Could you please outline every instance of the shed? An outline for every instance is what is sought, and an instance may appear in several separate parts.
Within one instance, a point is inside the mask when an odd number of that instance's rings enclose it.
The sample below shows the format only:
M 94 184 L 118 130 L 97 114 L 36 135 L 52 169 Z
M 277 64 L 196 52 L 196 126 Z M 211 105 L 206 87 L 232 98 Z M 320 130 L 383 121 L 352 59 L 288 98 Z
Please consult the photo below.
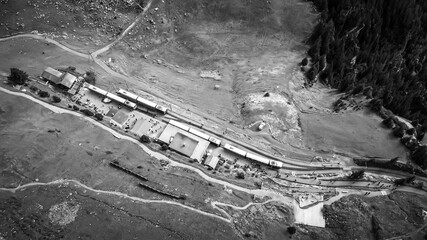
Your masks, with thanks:
M 206 159 L 204 164 L 211 167 L 213 169 L 215 169 L 219 161 L 219 157 L 217 156 L 211 155 Z
M 43 72 L 41 76 L 44 79 L 54 83 L 57 84 L 61 82 L 61 78 L 63 74 L 63 73 L 50 67 L 47 67 Z

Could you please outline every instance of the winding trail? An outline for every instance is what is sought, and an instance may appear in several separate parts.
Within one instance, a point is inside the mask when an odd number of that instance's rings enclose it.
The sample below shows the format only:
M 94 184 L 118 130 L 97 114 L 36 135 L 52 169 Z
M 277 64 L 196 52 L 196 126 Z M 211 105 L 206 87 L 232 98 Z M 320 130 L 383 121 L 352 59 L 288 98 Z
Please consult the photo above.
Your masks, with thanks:
M 90 187 L 76 180 L 68 179 L 60 179 L 50 182 L 44 183 L 38 182 L 34 182 L 19 186 L 15 188 L 0 188 L 0 191 L 6 191 L 14 193 L 19 190 L 24 190 L 29 187 L 39 186 L 62 185 L 66 186 L 71 183 L 78 187 L 88 190 L 95 193 L 111 195 L 122 197 L 138 202 L 154 204 L 169 204 L 179 206 L 206 216 L 216 218 L 227 223 L 231 223 L 231 217 L 230 219 L 219 216 L 218 215 L 206 212 L 200 210 L 183 204 L 178 202 L 165 200 L 154 200 L 144 199 L 137 197 L 132 196 L 119 192 L 102 190 L 98 190 Z
M 150 7 L 153 1 L 154 0 L 150 0 L 147 4 L 143 9 L 143 10 L 132 24 L 127 27 L 116 40 L 112 42 L 104 47 L 96 51 L 91 54 L 92 57 L 95 58 L 100 54 L 107 51 L 116 44 L 121 41 L 132 28 L 142 19 Z
M 258 203 L 251 202 L 253 203 L 248 203 L 247 205 L 240 207 L 229 204 L 227 204 L 215 201 L 211 202 L 212 207 L 215 209 L 216 209 L 221 212 L 231 220 L 233 218 L 225 210 L 217 206 L 231 207 L 230 208 L 237 210 L 245 210 L 251 206 L 256 205 L 263 205 L 268 203 L 277 201 L 278 200 L 271 199 L 264 202 Z M 288 206 L 293 206 L 289 204 L 288 204 Z

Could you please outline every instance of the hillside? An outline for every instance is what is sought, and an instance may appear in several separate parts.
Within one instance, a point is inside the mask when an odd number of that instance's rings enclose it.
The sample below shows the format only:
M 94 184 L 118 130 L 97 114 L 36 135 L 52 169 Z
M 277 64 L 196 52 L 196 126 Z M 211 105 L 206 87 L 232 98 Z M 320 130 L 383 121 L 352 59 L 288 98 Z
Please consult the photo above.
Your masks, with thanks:
M 426 101 L 427 85 L 427 2 L 414 0 L 408 1 L 385 1 L 381 0 L 371 1 L 359 0 L 355 1 L 321 0 L 313 0 L 314 3 L 321 14 L 321 20 L 307 41 L 310 46 L 308 53 L 310 60 L 310 69 L 306 73 L 310 84 L 317 79 L 342 92 L 357 94 L 363 91 L 369 98 L 379 99 L 379 104 L 399 115 L 423 124 L 427 122 L 427 105 Z
M 131 1 L 117 1 L 95 0 L 86 1 L 82 0 L 38 0 L 34 1 L 16 0 L 0 1 L 0 37 L 35 31 L 47 34 L 51 37 L 67 42 L 81 50 L 89 51 L 94 50 L 114 39 L 118 35 L 134 20 L 140 10 L 138 6 Z
M 427 235 L 427 230 L 423 216 L 423 210 L 427 209 L 425 198 L 409 193 L 395 193 L 388 196 L 376 197 L 371 198 L 359 196 L 351 196 L 343 198 L 329 206 L 325 206 L 323 211 L 326 221 L 326 229 L 318 229 L 311 227 L 301 227 L 309 232 L 301 231 L 296 234 L 295 239 L 338 239 L 342 240 L 347 239 L 389 239 L 395 237 L 399 239 L 424 239 Z
M 393 180 L 413 174 L 414 161 L 427 168 L 427 146 L 421 146 L 427 127 L 427 4 L 421 0 L 152 0 L 0 0 L 0 157 L 0 212 L 0 239 L 59 238 L 122 239 L 386 239 L 395 237 L 421 239 L 427 237 L 425 187 L 427 179 L 417 176 L 418 190 L 411 184 L 400 186 Z M 80 73 L 91 72 L 96 78 L 95 88 L 86 84 L 74 94 L 66 91 L 60 83 L 44 83 L 37 79 L 46 67 L 61 69 L 73 67 Z M 22 88 L 13 85 L 12 68 L 19 68 L 31 77 Z M 411 169 L 405 172 L 377 168 L 376 160 Z M 139 98 L 120 95 L 120 88 L 165 107 L 138 102 Z M 50 96 L 45 98 L 33 89 L 47 90 Z M 123 171 L 110 166 L 116 162 L 128 170 Z M 174 124 L 172 119 L 192 128 Z M 81 113 L 97 113 L 96 118 Z M 408 149 L 402 142 L 413 143 Z M 116 98 L 112 92 L 127 99 Z

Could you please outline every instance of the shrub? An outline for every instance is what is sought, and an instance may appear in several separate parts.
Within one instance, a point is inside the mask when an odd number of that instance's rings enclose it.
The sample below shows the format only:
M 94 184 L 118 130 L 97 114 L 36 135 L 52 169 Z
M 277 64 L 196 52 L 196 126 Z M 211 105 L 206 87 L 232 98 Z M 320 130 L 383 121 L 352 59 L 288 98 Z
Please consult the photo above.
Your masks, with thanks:
M 95 85 L 96 81 L 95 74 L 93 71 L 88 71 L 87 73 L 86 71 L 86 76 L 84 78 L 85 82 L 89 83 L 90 84 Z
M 52 96 L 52 99 L 54 103 L 58 103 L 61 102 L 61 98 L 57 96 L 53 95 L 55 96 Z
M 33 92 L 35 92 L 39 90 L 38 88 L 34 86 L 30 86 L 29 89 Z
M 301 62 L 301 64 L 300 62 L 301 66 L 306 66 L 308 64 L 308 60 L 306 56 Z
M 305 74 L 310 83 L 314 81 L 315 79 L 315 77 L 317 73 L 313 67 L 307 72 L 305 73 L 307 74 Z
M 406 129 L 406 133 L 409 135 L 413 135 L 415 132 L 415 128 L 411 128 L 407 130 Z
M 70 66 L 66 68 L 65 71 L 71 73 L 75 73 L 76 71 L 76 67 L 72 66 Z
M 165 151 L 169 148 L 168 147 L 166 144 L 162 144 L 161 146 L 161 150 L 164 151 Z
M 23 85 L 28 79 L 28 74 L 23 71 L 16 68 L 11 68 L 10 70 L 11 74 L 8 76 L 8 80 L 14 84 L 19 85 Z
M 88 116 L 94 116 L 94 113 L 91 111 L 87 109 L 82 109 L 81 112 Z
M 73 110 L 78 111 L 79 111 L 79 107 L 75 105 L 73 105 Z
M 362 179 L 364 176 L 364 172 L 365 174 L 364 170 L 360 170 L 356 171 L 353 171 L 351 175 L 347 177 L 350 179 Z
M 393 128 L 394 124 L 393 117 L 389 117 L 382 121 L 383 124 L 389 128 Z
M 406 143 L 408 143 L 411 139 L 411 137 L 409 136 L 403 136 L 400 140 L 402 144 L 406 145 Z
M 240 172 L 237 172 L 236 178 L 241 179 L 245 179 L 245 176 L 243 171 L 238 171 Z
M 45 98 L 50 96 L 51 95 L 47 92 L 45 91 L 41 91 L 38 93 L 40 97 Z
M 94 116 L 97 120 L 102 121 L 103 119 L 103 115 L 99 113 L 96 113 Z
M 403 128 L 399 126 L 397 127 L 393 130 L 393 132 L 394 136 L 400 138 L 404 136 L 404 132 L 405 132 Z
M 291 226 L 287 228 L 288 233 L 292 235 L 296 233 L 296 227 L 292 226 Z
M 142 135 L 140 139 L 141 142 L 146 143 L 150 143 L 151 142 L 150 138 L 146 135 Z

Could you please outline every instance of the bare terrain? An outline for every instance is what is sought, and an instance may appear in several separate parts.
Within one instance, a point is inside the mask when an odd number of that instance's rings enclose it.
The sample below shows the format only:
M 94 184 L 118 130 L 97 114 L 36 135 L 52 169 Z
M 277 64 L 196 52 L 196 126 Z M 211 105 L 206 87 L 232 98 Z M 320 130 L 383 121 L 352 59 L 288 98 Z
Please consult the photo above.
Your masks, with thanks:
M 310 2 L 295 0 L 248 1 L 242 0 L 170 0 L 136 1 L 143 5 L 139 7 L 134 1 L 80 0 L 38 0 L 34 1 L 0 0 L 0 37 L 29 33 L 40 34 L 0 41 L 0 80 L 5 81 L 11 67 L 22 69 L 31 76 L 39 76 L 46 67 L 63 68 L 74 66 L 80 72 L 93 71 L 96 76 L 96 86 L 111 92 L 123 88 L 168 107 L 171 111 L 223 134 L 224 138 L 232 138 L 276 156 L 307 166 L 300 169 L 270 169 L 264 177 L 247 176 L 243 179 L 213 171 L 169 150 L 163 151 L 157 142 L 144 145 L 119 138 L 106 129 L 109 125 L 100 126 L 77 114 L 56 113 L 25 98 L 0 91 L 0 239 L 195 239 L 389 239 L 395 237 L 421 239 L 427 235 L 425 188 L 402 187 L 395 191 L 394 178 L 411 174 L 395 174 L 391 177 L 365 177 L 366 182 L 349 180 L 346 175 L 352 173 L 340 167 L 313 172 L 312 164 L 338 163 L 348 168 L 355 167 L 351 157 L 399 158 L 402 163 L 410 162 L 408 151 L 381 123 L 381 118 L 364 107 L 334 114 L 332 103 L 342 95 L 320 83 L 311 88 L 304 88 L 305 78 L 298 65 L 305 56 L 307 48 L 304 41 L 312 31 L 319 17 Z M 293 205 L 300 192 L 328 197 L 338 195 L 337 199 L 323 206 L 322 212 L 313 217 L 322 218 L 324 228 L 295 223 Z M 111 167 L 110 161 L 117 161 L 168 191 L 186 196 L 186 200 L 173 198 L 137 186 L 141 180 Z M 345 188 L 334 187 L 335 176 L 347 184 Z M 172 163 L 154 157 L 153 153 L 164 154 Z M 270 181 L 273 177 L 287 183 L 286 187 Z M 296 234 L 288 233 L 289 226 L 296 226 Z M 378 181 L 388 187 L 371 187 Z M 261 131 L 257 128 L 263 121 L 266 125 Z M 59 106 L 67 109 L 67 102 L 63 101 Z M 148 2 L 147 13 L 141 13 Z M 2 87 L 12 88 L 2 82 Z
M 30 187 L 20 190 L 16 193 L 3 192 L 0 197 L 0 211 L 2 211 L 0 227 L 2 232 L 0 236 L 5 239 L 74 239 L 79 238 L 90 239 L 198 239 L 202 236 L 206 239 L 240 239 L 228 224 L 218 220 L 189 211 L 182 210 L 181 207 L 155 203 L 151 204 L 142 203 L 117 196 L 105 196 L 70 185 L 59 185 Z

